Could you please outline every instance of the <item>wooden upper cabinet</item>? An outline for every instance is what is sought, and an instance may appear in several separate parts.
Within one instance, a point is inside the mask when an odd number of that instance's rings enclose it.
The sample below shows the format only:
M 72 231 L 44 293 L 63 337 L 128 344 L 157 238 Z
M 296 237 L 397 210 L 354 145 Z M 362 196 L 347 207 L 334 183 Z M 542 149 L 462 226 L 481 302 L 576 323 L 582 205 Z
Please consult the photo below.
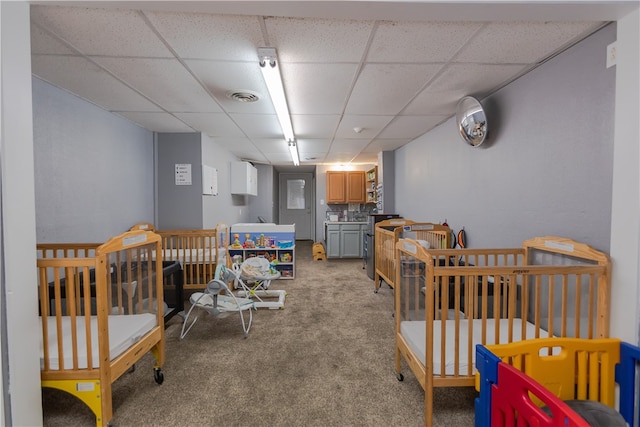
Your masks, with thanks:
M 347 172 L 347 188 L 346 203 L 366 203 L 365 188 L 365 171 L 353 171 L 351 172 Z
M 365 171 L 351 171 L 347 172 L 339 171 L 329 171 L 326 173 L 327 189 L 327 204 L 350 203 L 365 203 L 366 198 L 365 193 Z
M 346 197 L 346 177 L 344 172 L 336 171 L 328 171 L 326 174 L 327 190 L 326 188 L 327 198 L 327 203 L 345 203 Z

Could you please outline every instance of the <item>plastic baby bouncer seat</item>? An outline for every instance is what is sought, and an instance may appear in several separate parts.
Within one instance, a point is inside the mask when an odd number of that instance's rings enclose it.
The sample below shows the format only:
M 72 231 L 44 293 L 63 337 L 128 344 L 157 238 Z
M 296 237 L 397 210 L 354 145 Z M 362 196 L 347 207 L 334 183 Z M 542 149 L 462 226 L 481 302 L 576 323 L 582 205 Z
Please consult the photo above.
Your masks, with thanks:
M 224 316 L 234 312 L 239 313 L 245 338 L 247 337 L 252 323 L 253 309 L 255 309 L 254 301 L 248 298 L 243 298 L 235 296 L 228 287 L 226 283 L 235 277 L 222 274 L 216 274 L 217 278 L 210 281 L 204 291 L 193 293 L 190 298 L 191 306 L 184 319 L 180 339 L 183 339 L 197 321 L 199 311 L 203 310 L 214 316 Z M 245 312 L 248 312 L 248 320 L 245 319 Z M 189 323 L 189 319 L 193 313 L 193 320 Z
M 283 309 L 286 295 L 286 291 L 282 290 L 269 290 L 271 281 L 280 278 L 280 273 L 265 257 L 250 257 L 240 264 L 235 263 L 233 266 L 233 271 L 236 277 L 234 286 L 238 289 L 237 296 L 254 299 L 256 308 Z M 276 300 L 267 301 L 267 298 Z

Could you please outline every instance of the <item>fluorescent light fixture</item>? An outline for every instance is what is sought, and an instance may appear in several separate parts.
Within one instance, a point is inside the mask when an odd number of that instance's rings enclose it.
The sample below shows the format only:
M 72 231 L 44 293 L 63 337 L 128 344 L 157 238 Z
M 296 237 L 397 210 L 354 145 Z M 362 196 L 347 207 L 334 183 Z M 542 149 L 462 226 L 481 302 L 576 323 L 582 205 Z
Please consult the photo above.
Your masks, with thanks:
M 291 155 L 294 166 L 299 166 L 299 156 L 296 142 L 294 141 L 289 141 L 288 143 L 288 147 Z
M 290 117 L 285 94 L 276 52 L 276 48 L 258 48 L 258 52 L 260 67 L 272 101 L 286 141 L 295 141 L 295 138 Z

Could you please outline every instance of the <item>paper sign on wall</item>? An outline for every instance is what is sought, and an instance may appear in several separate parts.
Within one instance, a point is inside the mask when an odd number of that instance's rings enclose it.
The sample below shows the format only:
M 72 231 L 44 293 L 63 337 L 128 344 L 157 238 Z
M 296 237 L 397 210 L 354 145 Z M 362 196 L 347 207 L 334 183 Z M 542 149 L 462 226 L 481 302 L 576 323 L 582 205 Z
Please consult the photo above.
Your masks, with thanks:
M 191 164 L 175 164 L 175 185 L 192 185 L 192 181 Z

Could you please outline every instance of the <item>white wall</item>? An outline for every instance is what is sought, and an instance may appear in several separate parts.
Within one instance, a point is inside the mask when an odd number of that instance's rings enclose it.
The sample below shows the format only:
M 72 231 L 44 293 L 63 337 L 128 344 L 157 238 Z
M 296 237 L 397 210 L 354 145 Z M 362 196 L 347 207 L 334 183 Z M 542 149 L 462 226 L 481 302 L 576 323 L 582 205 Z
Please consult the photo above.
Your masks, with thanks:
M 110 113 L 71 94 L 34 77 L 33 82 L 33 116 L 35 169 L 36 221 L 37 239 L 39 243 L 56 242 L 102 242 L 127 230 L 138 221 L 154 222 L 154 159 L 153 134 L 125 119 Z
M 8 411 L 0 421 L 1 425 L 34 426 L 42 423 L 38 340 L 37 286 L 35 250 L 36 238 L 35 224 L 33 138 L 31 82 L 29 4 L 25 2 L 0 2 L 1 13 L 0 40 L 2 100 L 1 105 L 0 171 L 1 175 L 1 225 L 3 250 L 1 263 L 4 270 L 2 293 L 0 297 L 6 322 L 6 336 L 3 332 L 2 380 L 5 384 L 2 403 Z
M 613 335 L 630 342 L 640 343 L 640 293 L 637 289 L 640 285 L 639 263 L 640 257 L 640 153 L 639 145 L 640 99 L 640 11 L 637 10 L 618 21 L 616 78 L 617 82 L 615 108 L 615 142 L 613 176 L 612 211 L 611 231 L 612 285 L 611 299 L 612 303 L 611 330 Z
M 219 194 L 216 196 L 203 196 L 203 226 L 206 228 L 215 228 L 218 223 L 222 223 L 229 225 L 240 222 L 248 222 L 249 214 L 249 198 L 255 196 L 237 195 L 232 195 L 230 191 L 231 181 L 231 162 L 240 160 L 208 136 L 203 134 L 202 137 L 202 163 L 218 169 L 218 186 Z M 262 179 L 259 174 L 258 179 Z
M 536 236 L 555 235 L 576 239 L 608 252 L 610 240 L 612 168 L 613 163 L 615 68 L 605 68 L 605 47 L 616 39 L 616 24 L 612 24 L 534 70 L 482 101 L 488 114 L 489 139 L 482 146 L 473 148 L 463 143 L 452 119 L 396 152 L 396 206 L 398 213 L 412 220 L 439 222 L 446 220 L 455 231 L 465 227 L 469 247 L 500 247 L 519 246 L 523 240 Z

